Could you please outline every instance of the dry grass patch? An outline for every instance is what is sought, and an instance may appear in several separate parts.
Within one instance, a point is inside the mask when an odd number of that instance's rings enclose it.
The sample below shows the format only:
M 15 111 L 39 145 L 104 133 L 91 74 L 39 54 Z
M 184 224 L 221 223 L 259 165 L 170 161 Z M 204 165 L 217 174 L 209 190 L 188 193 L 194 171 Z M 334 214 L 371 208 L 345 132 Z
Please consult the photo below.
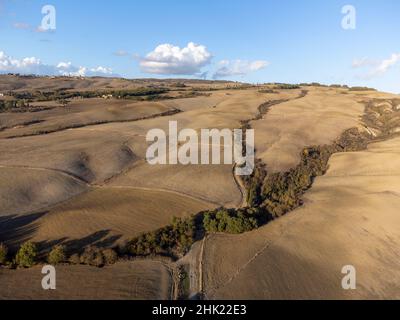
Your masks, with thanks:
M 43 276 L 41 273 L 41 267 L 36 267 L 24 270 L 10 270 L 0 269 L 0 299 L 34 299 L 45 300 L 52 299 L 57 300 L 61 299 L 74 300 L 119 299 L 123 300 L 140 299 L 170 299 L 172 283 L 170 272 L 167 266 L 157 261 L 136 261 L 132 262 L 122 262 L 111 266 L 107 266 L 101 269 L 93 267 L 80 265 L 74 266 L 57 266 L 57 290 L 52 290 L 46 291 L 41 288 L 41 281 Z

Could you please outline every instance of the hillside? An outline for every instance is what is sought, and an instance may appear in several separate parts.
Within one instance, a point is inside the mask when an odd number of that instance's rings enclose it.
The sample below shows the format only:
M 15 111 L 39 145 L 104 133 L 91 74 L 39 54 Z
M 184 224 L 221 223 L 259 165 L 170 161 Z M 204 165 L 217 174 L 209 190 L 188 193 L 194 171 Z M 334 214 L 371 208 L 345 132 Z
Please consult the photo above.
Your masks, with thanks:
M 39 245 L 39 264 L 45 263 L 45 255 L 57 244 L 63 244 L 69 256 L 80 254 L 90 246 L 118 251 L 119 261 L 103 268 L 65 263 L 59 266 L 60 286 L 51 296 L 44 294 L 39 286 L 40 266 L 25 270 L 0 266 L 0 298 L 111 299 L 170 299 L 196 297 L 208 299 L 310 299 L 398 298 L 400 242 L 398 207 L 400 163 L 400 96 L 374 91 L 316 85 L 290 86 L 267 84 L 257 86 L 219 81 L 88 78 L 47 78 L 0 75 L 0 91 L 7 94 L 1 100 L 17 102 L 0 111 L 0 239 L 9 247 L 11 257 L 21 244 L 29 240 Z M 255 131 L 256 172 L 250 177 L 234 176 L 234 165 L 150 165 L 146 160 L 146 133 L 155 128 L 168 132 L 169 121 L 177 121 L 179 129 L 228 129 L 251 128 Z M 205 232 L 204 213 L 227 207 L 235 214 L 253 215 L 258 223 L 239 235 L 226 232 Z M 344 291 L 341 287 L 341 267 L 354 264 L 358 273 L 358 291 Z M 76 289 L 83 276 L 86 280 L 84 288 Z

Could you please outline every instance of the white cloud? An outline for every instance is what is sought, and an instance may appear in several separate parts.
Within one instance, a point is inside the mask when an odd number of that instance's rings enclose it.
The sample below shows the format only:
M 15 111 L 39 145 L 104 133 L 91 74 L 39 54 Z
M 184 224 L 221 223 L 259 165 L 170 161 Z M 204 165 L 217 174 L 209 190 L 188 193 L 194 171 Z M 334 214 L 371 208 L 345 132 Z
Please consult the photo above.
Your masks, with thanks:
M 128 56 L 129 54 L 127 51 L 123 50 L 119 50 L 113 53 L 115 54 L 113 55 L 121 57 Z
M 13 24 L 13 27 L 17 29 L 31 31 L 38 33 L 44 33 L 49 32 L 54 30 L 47 30 L 45 29 L 41 26 L 34 27 L 27 23 L 23 22 L 18 22 Z
M 89 69 L 89 71 L 93 73 L 108 74 L 112 74 L 112 69 L 107 67 L 99 66 L 98 67 Z
M 26 23 L 22 22 L 18 22 L 16 23 L 15 24 L 14 22 L 13 27 L 17 29 L 26 30 L 30 29 L 30 25 Z
M 73 66 L 71 62 L 60 62 L 56 67 L 57 70 L 60 75 L 67 76 L 85 76 L 86 74 L 87 68 L 83 67 L 77 67 Z
M 106 67 L 100 66 L 94 68 L 82 67 L 83 66 L 77 67 L 70 62 L 61 62 L 54 66 L 42 63 L 41 60 L 35 57 L 29 57 L 21 59 L 15 59 L 7 55 L 2 51 L 0 51 L 0 73 L 17 73 L 24 74 L 47 75 L 79 76 L 118 76 L 112 73 L 112 69 Z
M 73 66 L 71 62 L 60 62 L 56 67 L 57 70 L 60 75 L 69 76 L 79 76 L 83 77 L 88 76 L 115 76 L 113 73 L 111 68 L 100 66 L 93 68 L 81 67 L 83 66 L 77 67 Z
M 378 75 L 386 73 L 388 70 L 398 62 L 400 61 L 400 53 L 398 54 L 392 54 L 390 58 L 383 60 L 373 72 Z
M 188 75 L 192 75 L 200 73 L 202 68 L 210 63 L 212 56 L 205 46 L 196 44 L 190 41 L 187 46 L 181 49 L 180 47 L 169 44 L 163 44 L 158 46 L 144 58 L 140 59 L 140 67 L 143 72 L 155 74 Z
M 377 65 L 378 62 L 371 60 L 366 57 L 359 59 L 354 59 L 352 63 L 352 67 L 355 68 L 359 68 L 368 66 L 372 66 Z
M 262 60 L 251 61 L 235 60 L 230 61 L 226 60 L 222 60 L 219 64 L 220 66 L 214 74 L 213 77 L 215 79 L 223 78 L 233 76 L 242 76 L 247 74 L 253 72 L 266 68 L 269 64 L 269 62 Z
M 368 67 L 372 68 L 367 74 L 363 75 L 359 75 L 358 78 L 367 79 L 371 79 L 375 77 L 384 75 L 386 73 L 394 66 L 400 61 L 400 53 L 394 53 L 388 58 L 381 61 L 370 60 L 366 58 L 358 59 L 354 60 L 352 64 L 353 68 Z
M 44 74 L 47 72 L 51 72 L 51 67 L 44 64 L 38 59 L 34 57 L 29 57 L 18 60 L 6 55 L 4 52 L 0 51 L 0 73 L 14 73 L 37 74 Z
M 62 70 L 67 70 L 71 68 L 72 64 L 71 62 L 61 62 L 55 67 Z
M 33 31 L 37 33 L 50 33 L 55 31 L 52 29 L 46 29 L 41 26 L 37 26 L 36 28 L 33 28 Z

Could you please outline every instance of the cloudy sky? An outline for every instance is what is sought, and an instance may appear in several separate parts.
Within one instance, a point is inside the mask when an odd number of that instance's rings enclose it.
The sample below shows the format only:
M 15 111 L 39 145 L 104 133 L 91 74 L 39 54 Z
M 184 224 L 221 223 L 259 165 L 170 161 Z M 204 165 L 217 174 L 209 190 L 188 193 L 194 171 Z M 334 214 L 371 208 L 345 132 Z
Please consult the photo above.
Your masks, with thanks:
M 340 83 L 352 85 L 372 86 L 385 91 L 400 93 L 400 43 L 397 38 L 400 33 L 400 0 L 331 0 L 327 1 L 313 0 L 248 1 L 238 0 L 159 0 L 105 1 L 49 0 L 45 2 L 33 0 L 0 0 L 0 73 L 14 72 L 44 74 L 94 76 L 98 75 L 134 78 L 151 77 L 188 77 L 214 79 L 225 79 L 252 82 L 283 82 L 294 83 L 303 82 Z M 355 29 L 344 29 L 342 7 L 351 4 L 355 9 Z M 44 5 L 52 5 L 55 9 L 55 30 L 43 28 L 42 20 L 51 13 L 47 9 L 42 13 Z M 46 19 L 47 27 L 53 21 Z

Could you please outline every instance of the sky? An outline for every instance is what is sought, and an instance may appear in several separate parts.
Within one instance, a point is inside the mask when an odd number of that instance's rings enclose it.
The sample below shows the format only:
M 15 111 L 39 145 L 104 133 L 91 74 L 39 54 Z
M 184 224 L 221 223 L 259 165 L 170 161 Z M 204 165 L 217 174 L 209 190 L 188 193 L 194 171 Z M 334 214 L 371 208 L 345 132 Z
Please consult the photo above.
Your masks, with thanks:
M 399 39 L 400 29 L 400 1 L 396 0 L 246 0 L 116 0 L 112 1 L 98 0 L 50 0 L 46 1 L 28 0 L 0 0 L 0 73 L 15 73 L 81 76 L 119 76 L 127 78 L 185 78 L 222 79 L 254 83 L 278 82 L 287 83 L 319 82 L 326 84 L 347 84 L 353 86 L 367 86 L 390 92 L 400 93 L 400 43 Z

